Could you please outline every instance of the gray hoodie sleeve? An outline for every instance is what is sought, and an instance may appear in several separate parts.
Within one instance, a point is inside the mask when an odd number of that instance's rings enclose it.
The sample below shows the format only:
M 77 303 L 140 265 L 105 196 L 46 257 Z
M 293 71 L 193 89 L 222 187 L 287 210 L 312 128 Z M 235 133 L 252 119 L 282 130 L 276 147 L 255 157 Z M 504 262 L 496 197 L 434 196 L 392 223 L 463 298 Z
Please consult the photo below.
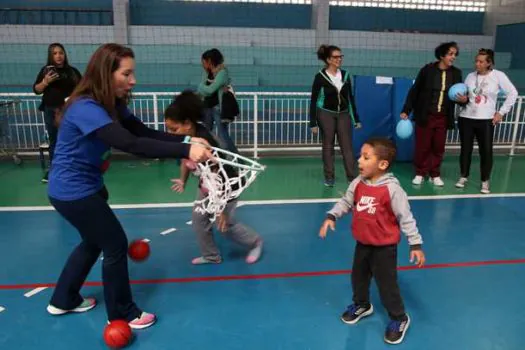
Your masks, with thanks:
M 419 233 L 416 223 L 411 210 L 406 192 L 403 189 L 398 183 L 389 183 L 388 186 L 390 194 L 392 209 L 400 225 L 400 227 L 407 237 L 409 245 L 414 249 L 416 248 L 420 248 L 423 242 L 422 237 Z
M 332 220 L 336 220 L 340 218 L 352 210 L 354 199 L 354 192 L 357 185 L 362 178 L 358 177 L 352 181 L 349 186 L 345 194 L 334 206 L 327 214 L 328 218 L 331 218 Z

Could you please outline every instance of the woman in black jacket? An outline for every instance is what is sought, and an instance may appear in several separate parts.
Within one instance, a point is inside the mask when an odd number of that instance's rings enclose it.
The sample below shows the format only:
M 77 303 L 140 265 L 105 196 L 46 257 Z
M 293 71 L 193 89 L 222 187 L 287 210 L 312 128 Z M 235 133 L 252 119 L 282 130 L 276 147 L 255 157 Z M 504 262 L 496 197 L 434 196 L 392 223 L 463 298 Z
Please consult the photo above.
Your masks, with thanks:
M 430 175 L 430 181 L 436 186 L 445 186 L 440 176 L 440 169 L 445 149 L 447 129 L 455 129 L 455 103 L 463 104 L 469 101 L 466 96 L 457 96 L 456 101 L 449 100 L 448 93 L 451 86 L 462 81 L 462 71 L 452 65 L 459 54 L 459 48 L 455 42 L 448 42 L 440 45 L 434 50 L 437 61 L 426 65 L 420 70 L 408 95 L 400 117 L 405 120 L 412 111 L 416 125 L 415 132 L 415 146 L 414 165 L 416 174 L 412 183 L 419 186 L 426 176 Z
M 322 144 L 322 155 L 324 171 L 324 185 L 331 187 L 335 184 L 334 161 L 334 145 L 336 133 L 343 157 L 346 175 L 349 182 L 355 178 L 354 159 L 352 147 L 352 127 L 360 128 L 360 121 L 358 116 L 352 91 L 351 78 L 348 71 L 340 69 L 343 58 L 341 50 L 336 46 L 321 45 L 317 53 L 318 58 L 325 63 L 326 67 L 320 70 L 315 76 L 312 88 L 310 111 L 310 126 L 314 134 L 318 132 L 318 128 L 321 128 Z
M 49 142 L 49 152 L 50 162 L 52 161 L 57 137 L 58 129 L 55 120 L 56 112 L 64 105 L 66 97 L 69 97 L 81 78 L 80 72 L 75 68 L 69 65 L 67 55 L 64 46 L 59 43 L 51 43 L 48 48 L 47 66 L 42 67 L 33 85 L 33 91 L 38 95 L 43 94 L 42 101 L 38 109 L 44 113 L 45 126 L 48 134 Z M 48 173 L 47 171 L 42 179 L 42 182 L 48 182 Z

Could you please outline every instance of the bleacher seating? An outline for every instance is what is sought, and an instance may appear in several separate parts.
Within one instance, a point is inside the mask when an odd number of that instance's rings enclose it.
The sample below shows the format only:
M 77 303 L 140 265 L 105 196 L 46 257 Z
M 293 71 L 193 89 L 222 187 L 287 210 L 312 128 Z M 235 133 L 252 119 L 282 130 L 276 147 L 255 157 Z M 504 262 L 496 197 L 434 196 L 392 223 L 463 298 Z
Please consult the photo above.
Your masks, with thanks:
M 310 87 L 314 75 L 323 64 L 316 59 L 315 48 L 262 47 L 245 46 L 218 47 L 224 54 L 236 88 L 246 90 L 269 90 L 286 88 L 306 92 Z M 194 87 L 200 82 L 202 71 L 200 59 L 202 53 L 211 47 L 196 45 L 132 45 L 136 55 L 137 67 L 138 90 L 150 91 L 156 88 L 161 91 L 167 88 L 173 89 Z M 354 75 L 388 76 L 414 78 L 421 66 L 434 60 L 432 52 L 411 50 L 388 50 L 353 48 L 342 48 L 345 58 L 344 65 Z M 47 44 L 0 44 L 0 89 L 5 92 L 18 91 L 25 86 L 31 86 L 39 69 L 45 64 Z M 506 72 L 518 88 L 525 89 L 525 70 L 510 70 L 511 54 L 504 52 L 496 52 L 497 68 Z M 82 72 L 90 56 L 98 45 L 77 45 L 66 45 L 70 62 Z M 462 51 L 455 64 L 464 70 L 465 77 L 472 69 L 475 52 Z

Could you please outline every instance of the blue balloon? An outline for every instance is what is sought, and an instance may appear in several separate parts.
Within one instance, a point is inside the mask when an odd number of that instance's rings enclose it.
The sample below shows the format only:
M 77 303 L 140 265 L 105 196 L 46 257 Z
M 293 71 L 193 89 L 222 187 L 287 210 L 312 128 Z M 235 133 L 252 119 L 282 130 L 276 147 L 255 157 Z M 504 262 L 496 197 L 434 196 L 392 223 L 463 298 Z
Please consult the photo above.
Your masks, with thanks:
M 407 119 L 406 120 L 402 119 L 397 124 L 396 129 L 396 133 L 399 138 L 403 139 L 407 139 L 412 135 L 413 131 L 413 126 L 411 121 Z
M 463 83 L 457 83 L 450 87 L 448 94 L 449 99 L 453 101 L 456 101 L 456 95 L 467 95 L 468 91 L 468 87 Z

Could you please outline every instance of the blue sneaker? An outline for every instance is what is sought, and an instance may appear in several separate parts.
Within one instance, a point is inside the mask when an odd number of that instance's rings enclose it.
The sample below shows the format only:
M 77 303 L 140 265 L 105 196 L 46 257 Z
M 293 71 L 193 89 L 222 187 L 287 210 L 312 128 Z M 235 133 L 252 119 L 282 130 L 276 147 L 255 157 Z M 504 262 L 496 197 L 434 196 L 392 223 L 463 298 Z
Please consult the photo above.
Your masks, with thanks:
M 358 322 L 361 318 L 371 315 L 373 312 L 373 307 L 371 303 L 368 307 L 360 306 L 356 304 L 352 304 L 350 305 L 349 305 L 346 311 L 342 314 L 341 319 L 344 322 L 348 324 L 354 324 Z
M 389 344 L 398 344 L 402 342 L 406 333 L 406 332 L 409 327 L 410 323 L 410 319 L 407 313 L 405 320 L 391 320 L 385 332 L 384 341 Z

